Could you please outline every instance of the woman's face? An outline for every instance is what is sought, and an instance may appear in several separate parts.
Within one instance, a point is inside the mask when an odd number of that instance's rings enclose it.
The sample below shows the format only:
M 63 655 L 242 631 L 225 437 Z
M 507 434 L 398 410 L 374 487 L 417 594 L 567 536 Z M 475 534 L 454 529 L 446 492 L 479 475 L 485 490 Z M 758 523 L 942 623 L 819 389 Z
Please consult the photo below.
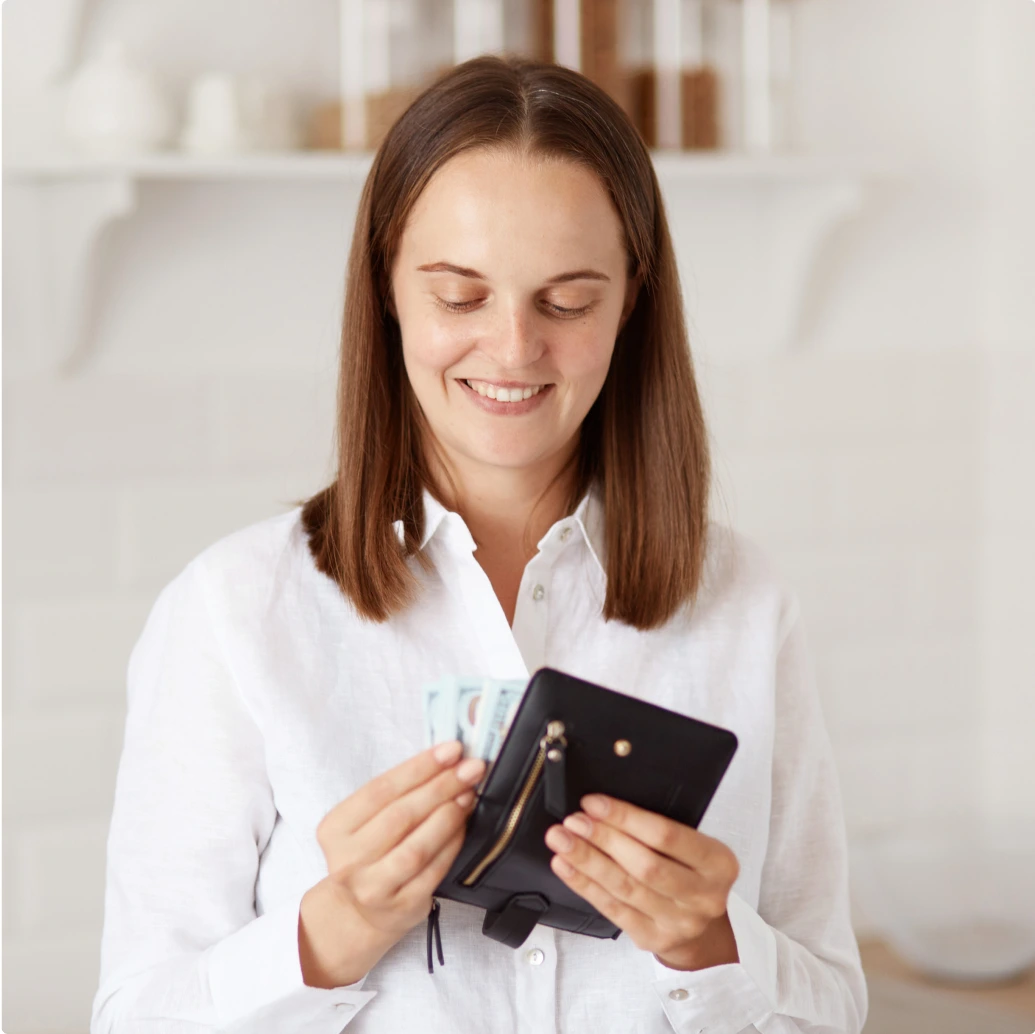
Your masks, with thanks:
M 431 429 L 453 467 L 475 473 L 493 468 L 557 468 L 570 453 L 579 427 L 604 383 L 620 325 L 633 307 L 638 282 L 627 277 L 621 222 L 598 178 L 587 169 L 566 162 L 471 150 L 452 159 L 433 176 L 411 211 L 391 273 L 390 308 L 400 324 L 404 361 L 409 380 Z

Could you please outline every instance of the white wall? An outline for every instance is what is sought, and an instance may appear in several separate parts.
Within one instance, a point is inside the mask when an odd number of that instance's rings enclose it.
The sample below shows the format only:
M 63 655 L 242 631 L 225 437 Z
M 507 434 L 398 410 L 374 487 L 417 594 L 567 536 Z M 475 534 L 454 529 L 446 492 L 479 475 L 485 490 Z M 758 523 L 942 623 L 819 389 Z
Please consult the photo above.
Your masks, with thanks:
M 985 185 L 982 251 L 982 333 L 983 357 L 981 495 L 983 506 L 980 546 L 982 582 L 980 681 L 983 705 L 983 795 L 987 808 L 997 814 L 1035 816 L 1035 779 L 1032 775 L 1032 731 L 1035 727 L 1035 519 L 1035 299 L 1035 114 L 1031 101 L 1035 93 L 1035 4 L 998 1 L 985 7 L 982 34 L 985 147 L 984 156 Z
M 715 439 L 719 489 L 733 522 L 766 544 L 802 598 L 853 840 L 933 814 L 959 815 L 969 806 L 1034 812 L 1032 783 L 1019 781 L 1032 716 L 1033 451 L 1032 272 L 1034 150 L 1017 135 L 1030 128 L 1035 5 L 1015 0 L 871 0 L 802 0 L 794 12 L 799 34 L 797 143 L 811 151 L 887 158 L 913 178 L 875 190 L 862 217 L 835 235 L 821 257 L 801 338 L 786 356 L 730 361 L 719 340 L 696 340 L 697 362 Z M 222 534 L 276 512 L 323 484 L 330 471 L 336 350 L 344 263 L 356 196 L 338 185 L 145 184 L 138 214 L 113 229 L 94 331 L 97 346 L 81 373 L 62 381 L 47 372 L 50 345 L 34 328 L 33 300 L 51 298 L 34 256 L 32 204 L 9 185 L 4 197 L 4 1030 L 84 1032 L 97 979 L 105 844 L 124 717 L 125 661 L 157 592 L 193 555 Z M 324 39 L 334 4 L 291 5 L 253 3 L 243 29 L 238 4 L 97 2 L 84 38 L 87 52 L 114 31 L 179 83 L 207 64 L 271 61 L 303 91 L 333 90 L 333 54 L 307 60 L 304 41 Z M 4 6 L 4 113 L 54 108 L 18 106 L 17 86 L 33 82 L 26 0 L 7 0 Z M 5 126 L 5 154 L 29 133 L 16 114 Z M 691 233 L 674 194 L 668 198 L 676 233 Z M 31 0 L 41 15 L 59 13 L 59 0 Z

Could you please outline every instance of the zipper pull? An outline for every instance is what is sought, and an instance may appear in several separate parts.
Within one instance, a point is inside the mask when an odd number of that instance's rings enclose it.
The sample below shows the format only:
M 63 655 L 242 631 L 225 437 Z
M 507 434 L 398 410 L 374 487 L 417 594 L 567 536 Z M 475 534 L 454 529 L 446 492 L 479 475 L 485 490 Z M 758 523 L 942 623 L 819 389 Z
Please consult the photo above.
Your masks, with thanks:
M 440 965 L 444 965 L 444 960 L 441 941 L 439 920 L 440 904 L 438 900 L 433 897 L 433 904 L 428 916 L 427 937 L 427 949 L 428 971 L 431 975 L 434 971 L 432 953 L 432 936 L 434 931 L 438 957 Z
M 564 724 L 559 721 L 550 721 L 547 727 L 547 732 L 540 745 L 546 748 L 544 767 L 544 806 L 547 812 L 562 820 L 567 814 L 567 797 L 565 772 L 567 740 L 564 736 Z

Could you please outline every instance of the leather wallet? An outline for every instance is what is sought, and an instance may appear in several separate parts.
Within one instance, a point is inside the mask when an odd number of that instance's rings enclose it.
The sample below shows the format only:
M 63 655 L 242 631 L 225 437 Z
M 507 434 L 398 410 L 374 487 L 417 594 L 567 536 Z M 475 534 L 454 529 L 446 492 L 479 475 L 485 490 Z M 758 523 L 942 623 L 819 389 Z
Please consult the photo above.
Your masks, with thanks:
M 737 736 L 730 731 L 544 666 L 533 674 L 467 823 L 465 839 L 451 867 L 434 892 L 427 930 L 428 968 L 433 973 L 432 938 L 434 933 L 440 965 L 444 964 L 439 923 L 440 897 L 484 908 L 483 934 L 513 948 L 521 946 L 537 923 L 588 936 L 616 939 L 622 931 L 566 885 L 550 868 L 552 852 L 543 839 L 548 828 L 579 808 L 582 795 L 598 791 L 697 828 L 737 749 Z

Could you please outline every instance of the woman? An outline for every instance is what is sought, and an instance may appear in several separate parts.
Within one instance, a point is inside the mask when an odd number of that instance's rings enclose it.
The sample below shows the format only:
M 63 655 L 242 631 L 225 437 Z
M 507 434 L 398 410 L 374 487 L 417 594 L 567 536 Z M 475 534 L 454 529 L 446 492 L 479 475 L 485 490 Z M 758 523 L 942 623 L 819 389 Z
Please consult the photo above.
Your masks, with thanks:
M 867 1010 L 867 993 L 849 917 L 846 846 L 839 791 L 795 601 L 750 541 L 707 520 L 709 468 L 706 434 L 687 345 L 676 268 L 656 178 L 644 144 L 616 104 L 585 78 L 561 67 L 484 57 L 454 68 L 419 97 L 382 142 L 363 192 L 350 253 L 341 354 L 338 475 L 332 485 L 290 512 L 230 535 L 197 556 L 161 593 L 130 659 L 127 724 L 110 835 L 101 979 L 93 1009 L 92 1034 L 138 1031 L 447 1032 L 860 1032 Z M 447 964 L 428 976 L 423 925 L 434 889 L 458 852 L 483 762 L 459 762 L 459 742 L 422 751 L 421 685 L 449 673 L 523 679 L 545 664 L 735 731 L 740 746 L 698 831 L 614 799 L 585 809 L 548 832 L 555 873 L 624 931 L 612 941 L 537 926 L 519 951 L 482 936 L 480 909 L 442 901 Z

